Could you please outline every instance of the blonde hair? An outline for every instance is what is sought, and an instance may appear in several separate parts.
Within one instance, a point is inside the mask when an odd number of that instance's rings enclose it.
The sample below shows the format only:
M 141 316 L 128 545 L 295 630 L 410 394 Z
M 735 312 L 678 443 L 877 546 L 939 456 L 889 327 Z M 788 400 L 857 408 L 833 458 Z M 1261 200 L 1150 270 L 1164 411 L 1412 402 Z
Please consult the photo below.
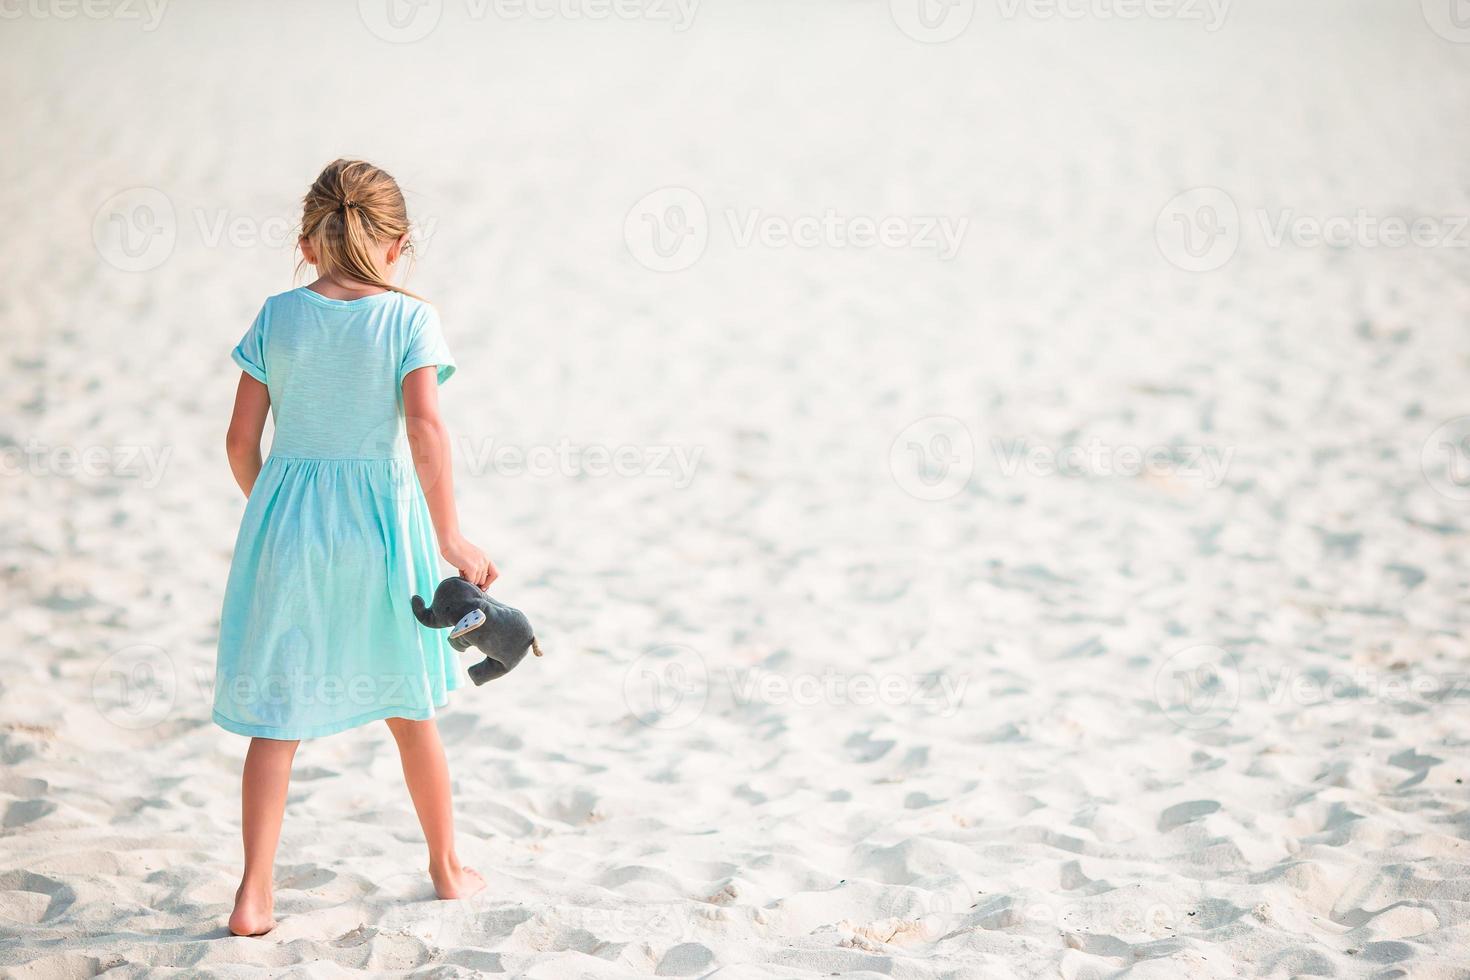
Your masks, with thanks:
M 396 240 L 411 231 L 405 201 L 396 179 L 382 169 L 365 161 L 339 159 L 329 164 L 318 176 L 303 199 L 301 233 L 314 249 L 318 271 L 325 276 L 347 279 L 420 298 L 388 280 L 387 274 L 374 263 L 371 246 Z M 412 240 L 405 243 L 403 251 L 412 256 Z

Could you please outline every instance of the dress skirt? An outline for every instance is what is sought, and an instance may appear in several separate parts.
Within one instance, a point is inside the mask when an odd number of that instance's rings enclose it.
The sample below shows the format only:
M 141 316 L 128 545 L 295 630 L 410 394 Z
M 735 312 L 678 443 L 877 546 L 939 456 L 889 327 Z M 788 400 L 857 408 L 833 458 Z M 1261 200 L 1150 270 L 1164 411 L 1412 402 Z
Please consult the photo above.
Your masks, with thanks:
M 431 597 L 439 579 L 434 531 L 411 458 L 309 458 L 270 455 L 249 496 L 230 569 L 222 611 L 212 719 L 224 729 L 243 735 L 288 740 L 324 736 L 382 718 L 428 719 L 447 703 L 447 692 L 462 686 L 457 660 L 444 632 L 423 627 L 412 614 L 410 596 Z

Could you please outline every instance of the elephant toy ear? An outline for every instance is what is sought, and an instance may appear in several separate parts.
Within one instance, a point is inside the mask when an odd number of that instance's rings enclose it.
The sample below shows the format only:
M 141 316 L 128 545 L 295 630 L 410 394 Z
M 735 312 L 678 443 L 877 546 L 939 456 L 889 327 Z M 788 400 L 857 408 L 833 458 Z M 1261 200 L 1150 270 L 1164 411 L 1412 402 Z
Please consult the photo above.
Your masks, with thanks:
M 450 635 L 451 640 L 456 640 L 484 625 L 487 619 L 485 613 L 479 609 L 473 609 L 459 620 L 452 629 Z

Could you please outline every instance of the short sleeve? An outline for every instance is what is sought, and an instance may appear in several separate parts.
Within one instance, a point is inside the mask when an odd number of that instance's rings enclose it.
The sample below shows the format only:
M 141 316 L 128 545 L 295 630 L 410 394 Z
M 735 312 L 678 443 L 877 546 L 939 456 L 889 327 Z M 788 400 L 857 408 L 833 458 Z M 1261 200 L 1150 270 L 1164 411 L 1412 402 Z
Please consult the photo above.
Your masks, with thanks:
M 232 352 L 232 359 L 243 371 L 263 384 L 267 384 L 267 375 L 265 367 L 265 339 L 267 323 L 267 306 L 262 308 L 255 320 Z
M 427 304 L 421 307 L 410 332 L 408 345 L 399 372 L 399 384 L 412 371 L 431 365 L 437 365 L 437 382 L 442 385 L 456 371 L 456 365 L 443 337 L 437 311 Z

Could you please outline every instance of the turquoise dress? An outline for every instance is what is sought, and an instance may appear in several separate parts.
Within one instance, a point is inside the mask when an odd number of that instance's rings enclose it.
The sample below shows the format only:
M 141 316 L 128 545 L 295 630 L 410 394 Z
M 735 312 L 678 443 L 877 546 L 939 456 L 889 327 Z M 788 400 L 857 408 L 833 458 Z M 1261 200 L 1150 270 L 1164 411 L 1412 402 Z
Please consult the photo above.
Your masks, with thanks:
M 243 735 L 287 740 L 324 736 L 382 718 L 428 719 L 461 683 L 457 660 L 444 632 L 419 625 L 410 608 L 411 595 L 431 597 L 440 577 L 434 531 L 405 437 L 401 383 L 410 370 L 435 365 L 440 384 L 455 371 L 433 306 L 392 291 L 344 302 L 301 288 L 269 298 L 231 356 L 241 369 L 268 387 L 274 424 L 272 446 L 244 510 L 225 592 L 219 638 L 212 719 L 222 728 Z

